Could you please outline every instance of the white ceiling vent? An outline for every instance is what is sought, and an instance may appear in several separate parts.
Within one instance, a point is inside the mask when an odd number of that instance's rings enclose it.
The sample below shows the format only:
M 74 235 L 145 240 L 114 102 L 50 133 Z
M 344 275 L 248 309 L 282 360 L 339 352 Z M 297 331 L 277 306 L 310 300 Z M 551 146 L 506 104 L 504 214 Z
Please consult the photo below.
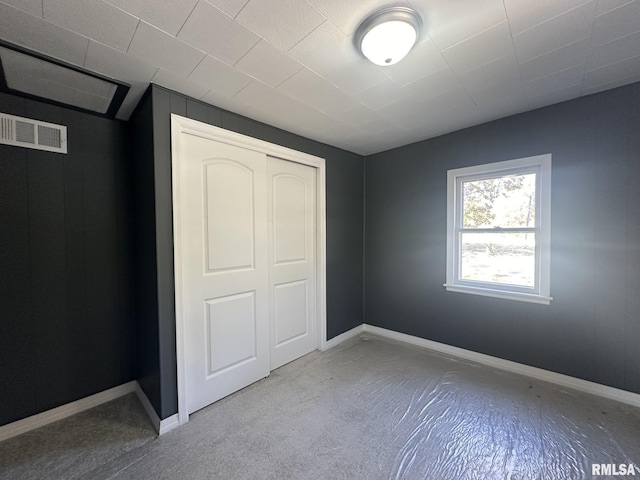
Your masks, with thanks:
M 6 114 L 0 112 L 0 144 L 17 146 L 60 153 L 67 153 L 67 127 L 59 125 L 25 118 Z

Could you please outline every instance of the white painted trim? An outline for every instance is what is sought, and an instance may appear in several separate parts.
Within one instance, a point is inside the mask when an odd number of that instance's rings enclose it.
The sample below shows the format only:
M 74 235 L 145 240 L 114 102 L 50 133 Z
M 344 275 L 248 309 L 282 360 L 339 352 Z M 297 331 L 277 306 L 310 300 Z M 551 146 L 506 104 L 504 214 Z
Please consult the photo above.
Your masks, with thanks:
M 0 441 L 6 440 L 21 434 L 47 425 L 71 416 L 136 391 L 137 381 L 132 381 L 127 383 L 61 406 L 11 423 L 0 427 Z
M 183 316 L 182 287 L 183 277 L 181 261 L 182 255 L 182 240 L 176 232 L 182 232 L 182 221 L 180 213 L 180 169 L 176 166 L 181 134 L 193 135 L 262 153 L 274 157 L 310 166 L 317 169 L 317 193 L 316 214 L 317 224 L 316 233 L 317 257 L 316 348 L 321 350 L 325 349 L 326 341 L 326 164 L 325 159 L 204 123 L 176 115 L 171 113 L 172 167 L 173 207 L 175 299 L 176 319 L 176 340 L 178 407 L 178 426 L 189 421 L 186 382 L 186 352 Z
M 540 295 L 535 295 L 517 292 L 511 292 L 499 290 L 494 290 L 487 288 L 470 287 L 465 285 L 447 284 L 442 285 L 449 291 L 461 293 L 466 293 L 476 295 L 486 296 L 505 299 L 535 303 L 549 305 L 553 297 L 548 297 Z
M 155 410 L 151 404 L 148 398 L 138 383 L 137 381 L 135 387 L 135 392 L 147 415 L 157 433 L 159 432 L 161 423 L 160 419 Z
M 447 218 L 446 281 L 443 286 L 449 291 L 549 305 L 553 299 L 550 295 L 550 231 L 551 201 L 551 171 L 552 155 L 549 153 L 540 155 L 492 163 L 447 170 Z M 460 271 L 459 258 L 460 254 L 459 237 L 459 229 L 462 225 L 462 193 L 459 185 L 466 177 L 475 178 L 483 178 L 520 170 L 529 171 L 530 168 L 537 170 L 536 201 L 536 228 L 537 241 L 536 248 L 536 288 L 529 289 L 483 282 L 470 282 L 459 279 Z
M 158 435 L 162 435 L 172 430 L 180 425 L 178 414 L 175 414 L 161 421 L 157 413 L 151 404 L 148 398 L 137 382 L 135 382 L 136 384 L 135 392 L 146 413 Z
M 364 333 L 370 333 L 437 352 L 472 361 L 500 369 L 582 392 L 617 401 L 640 408 L 640 394 L 634 393 L 588 381 L 538 368 L 444 344 L 370 325 L 364 323 L 363 328 Z
M 176 428 L 181 425 L 179 418 L 179 414 L 176 413 L 168 418 L 161 420 L 160 427 L 158 431 L 158 435 L 163 435 Z
M 360 325 L 353 328 L 325 342 L 325 346 L 321 350 L 324 351 L 333 348 L 342 343 L 346 341 L 359 335 L 364 332 L 364 325 Z

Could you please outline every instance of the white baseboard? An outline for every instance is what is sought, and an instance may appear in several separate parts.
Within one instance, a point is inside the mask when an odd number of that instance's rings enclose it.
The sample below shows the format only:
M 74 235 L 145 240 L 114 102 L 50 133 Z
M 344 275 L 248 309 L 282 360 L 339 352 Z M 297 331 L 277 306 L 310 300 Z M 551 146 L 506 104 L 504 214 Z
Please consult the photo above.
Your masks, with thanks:
M 135 392 L 145 411 L 158 435 L 162 435 L 175 428 L 180 425 L 178 418 L 178 414 L 175 414 L 165 419 L 161 420 L 160 419 L 145 393 L 137 382 L 136 382 Z
M 137 383 L 135 380 L 127 383 L 61 406 L 26 418 L 0 427 L 0 441 L 5 440 L 63 419 L 110 401 L 135 391 Z
M 507 371 L 519 374 L 575 390 L 628 404 L 640 408 L 640 394 L 630 392 L 546 370 L 483 354 L 452 346 L 370 325 L 364 323 L 362 331 L 417 346 L 437 352 L 476 362 Z
M 339 335 L 327 341 L 324 346 L 323 351 L 327 350 L 334 347 L 347 340 L 357 336 L 364 331 L 364 325 L 360 325 Z
M 163 435 L 180 425 L 177 413 L 161 421 L 150 402 L 136 380 L 127 383 L 41 413 L 0 427 L 0 441 L 5 440 L 63 419 L 131 393 L 135 392 L 158 435 Z

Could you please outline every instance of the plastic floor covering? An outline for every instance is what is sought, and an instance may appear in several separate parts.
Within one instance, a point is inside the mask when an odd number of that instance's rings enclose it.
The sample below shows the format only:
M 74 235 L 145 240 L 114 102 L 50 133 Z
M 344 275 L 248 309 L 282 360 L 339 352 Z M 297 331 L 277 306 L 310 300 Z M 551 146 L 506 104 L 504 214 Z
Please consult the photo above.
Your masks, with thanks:
M 631 473 L 640 479 L 640 409 L 558 387 L 495 369 L 370 336 L 363 336 L 324 353 L 314 352 L 273 372 L 270 376 L 192 415 L 186 425 L 107 460 L 91 470 L 65 471 L 66 478 L 101 479 L 429 479 L 544 479 L 635 478 L 616 474 Z M 20 477 L 2 476 L 2 469 L 8 467 L 2 442 L 0 446 L 0 478 L 54 478 L 55 459 L 49 458 L 50 470 L 29 473 L 28 465 L 21 464 Z M 35 469 L 38 465 L 38 447 L 29 452 Z

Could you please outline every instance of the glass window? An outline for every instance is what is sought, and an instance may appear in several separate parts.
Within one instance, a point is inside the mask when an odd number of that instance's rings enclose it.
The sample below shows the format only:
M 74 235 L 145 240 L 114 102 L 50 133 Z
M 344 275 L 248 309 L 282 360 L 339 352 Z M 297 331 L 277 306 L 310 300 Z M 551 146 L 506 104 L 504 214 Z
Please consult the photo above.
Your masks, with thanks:
M 452 170 L 448 171 L 448 232 L 447 255 L 447 290 L 543 303 L 549 303 L 549 233 L 551 154 Z

